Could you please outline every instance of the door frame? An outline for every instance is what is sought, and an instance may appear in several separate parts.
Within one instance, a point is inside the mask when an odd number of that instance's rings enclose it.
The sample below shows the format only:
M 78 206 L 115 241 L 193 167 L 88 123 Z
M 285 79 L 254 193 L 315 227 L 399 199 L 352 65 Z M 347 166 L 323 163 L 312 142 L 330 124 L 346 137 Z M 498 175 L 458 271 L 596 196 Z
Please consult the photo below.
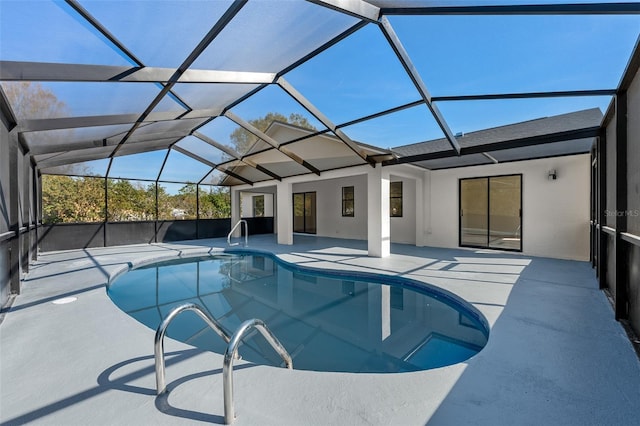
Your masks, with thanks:
M 504 251 L 522 252 L 524 243 L 523 236 L 523 173 L 512 173 L 510 174 L 483 176 L 460 178 L 458 180 L 458 243 L 459 247 L 486 249 Z M 520 237 L 520 245 L 519 249 L 509 248 L 503 248 L 491 247 L 491 244 L 489 240 L 491 229 L 491 178 L 511 177 L 514 176 L 520 176 L 520 200 L 519 215 Z M 462 180 L 471 180 L 473 179 L 487 179 L 487 246 L 482 245 L 464 244 L 462 242 Z
M 294 233 L 300 233 L 312 235 L 317 235 L 317 191 L 305 191 L 301 192 L 292 193 L 292 208 L 293 212 L 292 216 L 292 220 L 295 221 L 295 195 L 303 195 L 303 227 L 304 231 L 295 231 L 295 222 L 292 227 Z M 306 219 L 307 221 L 306 208 L 306 200 L 307 194 L 314 194 L 315 199 L 313 216 L 315 220 L 315 231 L 311 232 L 307 231 L 307 226 Z

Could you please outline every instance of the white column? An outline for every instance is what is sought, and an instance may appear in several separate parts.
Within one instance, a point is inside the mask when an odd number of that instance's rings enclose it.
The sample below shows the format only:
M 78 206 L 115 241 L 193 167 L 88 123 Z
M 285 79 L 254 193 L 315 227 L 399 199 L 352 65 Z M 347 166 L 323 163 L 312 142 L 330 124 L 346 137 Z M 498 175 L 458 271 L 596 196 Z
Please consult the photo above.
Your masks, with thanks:
M 390 286 L 375 284 L 368 284 L 367 300 L 368 304 L 368 330 L 370 342 L 375 344 L 375 348 L 379 349 L 382 345 L 382 342 L 391 335 L 391 316 L 390 293 Z
M 241 192 L 231 187 L 231 227 L 235 226 L 237 222 L 241 219 L 240 215 L 241 207 L 241 195 L 240 197 Z M 233 237 L 241 237 L 241 230 L 239 226 L 234 232 Z
M 424 179 L 423 189 L 424 193 L 423 204 L 424 221 L 423 222 L 423 245 L 429 244 L 430 239 L 432 231 L 431 226 L 431 213 L 432 209 L 431 200 L 431 171 L 424 171 L 423 181 Z
M 416 178 L 415 183 L 416 220 L 415 226 L 416 240 L 415 246 L 422 247 L 424 246 L 425 228 L 425 213 L 424 196 L 424 182 L 423 178 Z
M 264 211 L 265 217 L 273 217 L 274 215 L 274 198 L 273 194 L 265 193 L 264 196 Z
M 390 255 L 390 231 L 389 200 L 390 182 L 388 172 L 384 173 L 381 165 L 377 165 L 375 169 L 371 169 L 368 174 L 368 243 L 368 255 L 372 257 L 386 257 Z
M 291 245 L 293 244 L 293 217 L 292 184 L 287 182 L 278 182 L 277 185 L 276 204 L 277 214 L 277 240 L 278 244 Z

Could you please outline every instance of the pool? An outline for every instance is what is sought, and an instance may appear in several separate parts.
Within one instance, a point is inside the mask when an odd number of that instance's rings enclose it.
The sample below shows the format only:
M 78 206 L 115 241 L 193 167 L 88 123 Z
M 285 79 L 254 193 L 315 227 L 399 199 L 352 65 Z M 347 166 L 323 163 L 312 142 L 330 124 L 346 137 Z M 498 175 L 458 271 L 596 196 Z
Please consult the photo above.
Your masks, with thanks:
M 295 369 L 323 371 L 385 373 L 424 370 L 463 362 L 479 352 L 486 344 L 489 332 L 485 320 L 471 305 L 443 291 L 408 279 L 371 274 L 312 270 L 288 264 L 269 254 L 245 251 L 196 258 L 167 261 L 136 268 L 118 277 L 108 287 L 108 295 L 118 307 L 138 321 L 154 330 L 175 307 L 188 302 L 199 304 L 231 334 L 245 320 L 255 318 L 263 320 L 292 356 Z M 168 336 L 194 346 L 222 354 L 227 346 L 194 312 L 185 312 L 173 321 L 166 332 Z M 282 361 L 260 334 L 254 334 L 245 339 L 239 351 L 244 360 L 261 364 L 280 365 Z

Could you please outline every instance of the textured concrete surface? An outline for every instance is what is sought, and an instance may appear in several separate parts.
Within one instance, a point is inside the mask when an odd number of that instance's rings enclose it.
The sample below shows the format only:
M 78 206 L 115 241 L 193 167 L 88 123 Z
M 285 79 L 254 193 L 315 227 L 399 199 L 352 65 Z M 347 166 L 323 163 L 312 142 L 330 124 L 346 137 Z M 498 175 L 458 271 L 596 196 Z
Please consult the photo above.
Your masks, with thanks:
M 586 263 L 474 250 L 452 250 L 393 245 L 391 258 L 377 259 L 366 257 L 366 242 L 296 236 L 294 246 L 278 246 L 272 236 L 252 236 L 249 247 L 272 251 L 284 260 L 320 268 L 361 270 L 403 275 L 444 288 L 466 299 L 485 315 L 492 329 L 486 348 L 465 363 L 427 371 L 396 374 L 354 374 L 295 371 L 238 362 L 235 373 L 235 405 L 238 425 L 357 425 L 362 424 L 433 425 L 632 425 L 640 418 L 640 363 L 604 295 L 598 289 L 592 268 Z M 168 394 L 156 397 L 153 357 L 153 332 L 118 309 L 108 298 L 105 287 L 110 277 L 127 270 L 130 264 L 225 249 L 227 241 L 219 239 L 167 244 L 143 245 L 42 253 L 23 283 L 23 293 L 17 297 L 0 326 L 0 421 L 4 424 L 93 425 L 137 425 L 223 423 L 221 355 L 201 351 L 167 338 L 166 342 Z M 58 305 L 51 302 L 70 295 L 78 299 L 73 303 Z

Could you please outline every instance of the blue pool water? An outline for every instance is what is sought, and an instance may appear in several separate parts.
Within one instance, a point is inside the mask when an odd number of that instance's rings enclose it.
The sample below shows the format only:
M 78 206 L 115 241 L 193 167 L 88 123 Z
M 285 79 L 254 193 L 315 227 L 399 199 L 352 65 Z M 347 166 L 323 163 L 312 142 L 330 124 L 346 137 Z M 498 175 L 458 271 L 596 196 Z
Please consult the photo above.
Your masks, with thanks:
M 173 308 L 187 302 L 199 304 L 231 334 L 243 321 L 253 318 L 262 319 L 291 354 L 295 369 L 349 372 L 397 372 L 430 369 L 464 361 L 483 349 L 489 332 L 480 317 L 462 302 L 444 293 L 421 286 L 410 280 L 362 274 L 348 276 L 343 273 L 311 272 L 284 263 L 269 255 L 257 253 L 225 254 L 216 256 L 159 263 L 132 270 L 121 276 L 108 287 L 108 294 L 118 307 L 154 331 Z M 188 311 L 177 317 L 168 328 L 168 336 L 194 346 L 223 354 L 227 345 L 194 313 Z M 261 335 L 257 333 L 244 341 L 239 351 L 243 359 L 258 363 L 280 365 L 281 361 Z

